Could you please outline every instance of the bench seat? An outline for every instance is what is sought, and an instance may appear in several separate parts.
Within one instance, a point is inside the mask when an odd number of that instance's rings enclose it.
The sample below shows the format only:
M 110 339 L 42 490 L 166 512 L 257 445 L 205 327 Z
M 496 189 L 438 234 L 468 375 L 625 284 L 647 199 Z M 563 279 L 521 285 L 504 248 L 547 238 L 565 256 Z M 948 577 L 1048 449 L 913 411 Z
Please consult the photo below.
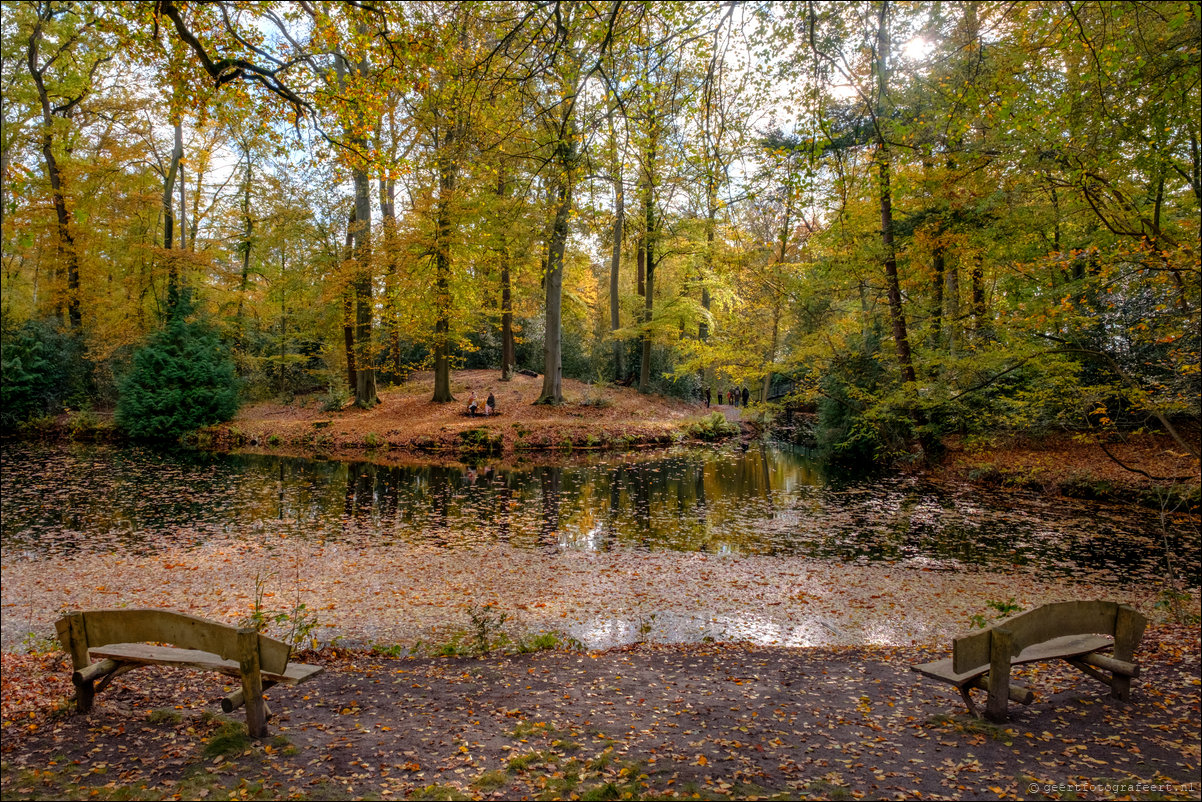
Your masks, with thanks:
M 1015 665 L 1057 659 L 1067 659 L 1095 652 L 1113 646 L 1113 638 L 1099 635 L 1072 635 L 1059 637 L 1042 643 L 1033 644 L 1011 659 L 1011 665 Z M 911 670 L 925 676 L 950 683 L 959 688 L 974 684 L 974 681 L 987 673 L 989 669 L 988 665 L 963 673 L 956 673 L 953 668 L 953 658 L 946 658 L 941 660 L 910 666 Z
M 145 665 L 159 665 L 184 666 L 221 673 L 233 677 L 242 677 L 238 661 L 224 659 L 214 653 L 197 650 L 137 643 L 118 643 L 88 649 L 92 659 L 110 659 L 120 663 L 133 663 Z M 322 673 L 325 669 L 320 666 L 289 662 L 283 674 L 261 671 L 262 678 L 275 684 L 290 686 L 298 685 Z
M 1009 682 L 1013 665 L 1061 659 L 1088 676 L 1110 686 L 1112 696 L 1121 700 L 1129 699 L 1132 679 L 1139 676 L 1139 667 L 1134 661 L 1134 654 L 1148 622 L 1139 612 L 1126 605 L 1104 600 L 1051 603 L 1000 621 L 984 630 L 954 638 L 951 658 L 911 666 L 911 671 L 956 686 L 971 715 L 979 715 L 969 692 L 980 688 L 988 693 L 986 717 L 995 722 L 1006 721 L 1008 701 L 1029 704 L 1035 697 L 1027 687 Z M 1113 655 L 1098 654 L 1101 650 L 1113 648 Z

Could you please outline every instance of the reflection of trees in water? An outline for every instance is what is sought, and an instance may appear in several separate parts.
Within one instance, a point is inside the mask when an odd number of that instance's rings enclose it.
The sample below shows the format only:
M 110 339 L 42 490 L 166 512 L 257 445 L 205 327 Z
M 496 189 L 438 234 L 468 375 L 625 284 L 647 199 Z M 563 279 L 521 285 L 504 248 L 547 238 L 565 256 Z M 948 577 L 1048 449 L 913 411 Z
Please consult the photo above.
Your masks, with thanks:
M 648 460 L 634 455 L 614 456 L 608 464 L 581 466 L 480 468 L 474 483 L 465 469 L 451 466 L 386 466 L 248 455 L 216 456 L 196 464 L 156 452 L 117 448 L 6 447 L 0 531 L 5 548 L 64 554 L 120 546 L 140 553 L 222 537 L 254 537 L 259 523 L 270 521 L 300 537 L 358 538 L 378 533 L 381 544 L 398 537 L 426 542 L 506 542 L 522 547 L 550 547 L 570 540 L 575 547 L 606 550 L 619 546 L 898 561 L 920 558 L 1002 567 L 1042 564 L 1055 576 L 1068 576 L 1081 568 L 1107 568 L 1134 578 L 1160 570 L 1163 558 L 1158 520 L 1145 512 L 1064 500 L 1054 507 L 1017 495 L 974 490 L 968 495 L 909 481 L 877 480 L 870 484 L 820 487 L 805 457 L 771 449 L 699 450 Z M 1168 522 L 1170 547 L 1196 577 L 1200 542 L 1196 522 L 1172 520 Z M 34 474 L 45 478 L 35 487 L 7 477 Z M 48 482 L 57 488 L 55 503 L 47 503 L 43 489 Z
M 539 544 L 545 548 L 553 550 L 558 549 L 559 541 L 560 493 L 563 470 L 561 466 L 543 467 L 539 472 L 539 479 L 543 513 L 539 528 Z

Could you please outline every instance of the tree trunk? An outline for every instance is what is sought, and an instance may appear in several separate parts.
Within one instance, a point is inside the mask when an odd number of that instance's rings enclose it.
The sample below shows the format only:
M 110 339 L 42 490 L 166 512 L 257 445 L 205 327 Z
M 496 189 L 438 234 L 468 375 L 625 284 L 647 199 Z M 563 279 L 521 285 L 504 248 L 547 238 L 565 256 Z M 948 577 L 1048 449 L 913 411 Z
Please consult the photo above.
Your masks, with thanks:
M 986 313 L 985 292 L 982 262 L 982 258 L 978 254 L 974 259 L 970 274 L 972 302 L 971 310 L 973 317 L 974 330 L 980 332 L 986 325 L 985 317 Z
M 370 180 L 365 170 L 357 169 L 351 172 L 355 189 L 356 224 L 354 230 L 355 254 L 354 258 L 355 332 L 356 369 L 355 404 L 362 408 L 369 408 L 378 403 L 377 387 L 372 348 L 373 299 L 371 261 L 371 227 Z
M 386 322 L 388 333 L 388 353 L 384 364 L 391 365 L 393 382 L 400 382 L 403 373 L 401 361 L 400 344 L 400 323 L 397 305 L 398 281 L 397 246 L 395 206 L 395 181 L 390 178 L 380 178 L 380 191 L 381 216 L 384 229 L 384 246 L 386 250 L 385 302 Z
M 944 290 L 946 267 L 944 246 L 941 242 L 934 247 L 932 255 L 932 269 L 933 273 L 931 315 L 932 315 L 931 334 L 932 345 L 938 346 L 942 338 L 942 333 L 944 298 Z
M 569 139 L 558 144 L 560 167 L 557 208 L 548 249 L 547 270 L 545 283 L 546 291 L 544 366 L 543 386 L 536 404 L 562 405 L 562 291 L 563 267 L 572 201 L 571 178 L 570 172 L 575 156 L 575 143 Z
M 891 154 L 880 130 L 884 117 L 884 97 L 887 93 L 888 79 L 887 59 L 890 43 L 887 22 L 888 3 L 881 3 L 878 21 L 877 50 L 877 68 L 879 83 L 876 113 L 878 180 L 882 244 L 885 255 L 884 260 L 887 294 L 890 311 L 891 324 L 898 362 L 904 382 L 917 382 L 907 335 L 895 249 L 891 188 Z
M 625 378 L 624 351 L 624 343 L 613 334 L 620 328 L 619 286 L 624 217 L 624 196 L 622 175 L 618 172 L 614 177 L 615 215 L 612 229 L 613 243 L 611 256 L 609 290 L 610 330 L 613 341 L 614 371 L 616 382 Z M 620 164 L 617 166 L 620 172 Z
M 513 325 L 510 240 L 507 232 L 503 232 L 501 248 L 499 253 L 501 293 L 501 381 L 511 381 L 515 371 L 516 353 Z M 497 196 L 504 206 L 504 200 L 508 195 L 508 185 L 503 168 L 498 175 Z
M 353 394 L 357 386 L 356 355 L 354 332 L 354 298 L 350 281 L 348 281 L 342 292 L 343 312 L 343 326 L 345 357 L 347 368 L 348 391 Z M 356 212 L 352 209 L 347 228 L 344 255 L 344 265 L 348 266 L 353 257 L 354 237 L 354 232 L 356 220 Z
M 163 244 L 164 250 L 171 251 L 174 246 L 175 223 L 174 208 L 174 186 L 178 176 L 183 153 L 182 136 L 182 122 L 177 118 L 173 123 L 174 131 L 174 141 L 170 164 L 164 183 L 164 190 L 162 203 L 164 217 Z M 167 308 L 168 316 L 173 315 L 179 301 L 180 288 L 178 259 L 172 254 L 166 254 L 168 273 L 167 296 Z
M 625 352 L 624 343 L 614 334 L 620 327 L 620 300 L 619 296 L 621 255 L 623 242 L 624 211 L 624 171 L 618 148 L 617 135 L 613 120 L 616 107 L 615 103 L 610 105 L 607 117 L 609 128 L 611 151 L 610 167 L 612 175 L 614 194 L 614 219 L 612 229 L 612 245 L 609 288 L 610 334 L 613 344 L 614 374 L 615 381 L 620 381 L 625 378 Z
M 236 314 L 236 337 L 238 345 L 245 350 L 245 335 L 244 308 L 246 296 L 248 289 L 252 246 L 253 224 L 253 218 L 251 214 L 251 200 L 252 168 L 249 150 L 246 154 L 247 159 L 241 208 L 244 225 L 244 236 L 239 248 L 241 255 L 241 269 L 238 304 Z
M 516 366 L 516 351 L 513 324 L 512 295 L 509 252 L 507 245 L 502 255 L 501 272 L 501 300 L 502 314 L 501 318 L 502 338 L 502 360 L 501 381 L 510 381 L 514 374 Z
M 644 154 L 643 221 L 644 226 L 643 239 L 645 270 L 645 283 L 643 319 L 644 329 L 641 338 L 641 357 L 639 387 L 639 393 L 650 393 L 650 366 L 652 342 L 649 329 L 654 313 L 654 277 L 656 249 L 655 234 L 656 223 L 654 209 L 655 174 L 654 168 L 657 151 L 658 128 L 653 120 L 650 125 L 648 146 Z
M 56 216 L 59 251 L 66 263 L 67 283 L 66 303 L 69 325 L 72 331 L 78 333 L 81 328 L 80 283 L 78 256 L 70 226 L 70 215 L 67 208 L 61 170 L 54 154 L 53 114 L 43 79 L 42 68 L 37 67 L 38 49 L 41 39 L 41 19 L 29 39 L 27 51 L 27 64 L 35 85 L 41 106 L 43 127 L 41 140 L 43 157 L 51 187 L 52 201 Z
M 449 339 L 451 304 L 450 292 L 451 260 L 450 249 L 451 233 L 450 206 L 457 179 L 456 165 L 450 150 L 455 143 L 455 134 L 449 131 L 441 144 L 442 152 L 438 162 L 439 176 L 439 197 L 435 214 L 436 237 L 435 250 L 435 297 L 436 313 L 434 349 L 434 403 L 454 402 L 450 382 L 450 346 Z

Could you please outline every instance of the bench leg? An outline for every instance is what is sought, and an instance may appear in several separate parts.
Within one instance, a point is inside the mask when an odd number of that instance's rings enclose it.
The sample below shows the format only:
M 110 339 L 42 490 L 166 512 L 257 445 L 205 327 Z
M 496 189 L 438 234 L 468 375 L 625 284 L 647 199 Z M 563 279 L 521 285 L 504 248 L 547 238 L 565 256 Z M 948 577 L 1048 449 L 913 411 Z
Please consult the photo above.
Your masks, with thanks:
M 229 694 L 221 700 L 221 707 L 224 713 L 231 713 L 243 705 L 245 700 L 245 692 L 240 688 Z M 262 682 L 262 690 L 266 691 L 278 683 L 269 680 Z M 266 717 L 270 719 L 272 714 L 265 700 Z
M 958 689 L 964 701 L 971 716 L 979 719 L 980 716 L 971 697 L 969 686 L 958 686 Z
M 258 632 L 252 628 L 245 628 L 238 631 L 240 667 L 248 733 L 251 737 L 260 738 L 266 736 L 266 715 L 259 661 L 258 642 Z
M 1010 689 L 1009 677 L 1011 665 L 1012 649 L 1012 634 L 1007 630 L 995 627 L 991 634 L 991 659 L 988 677 L 988 697 L 985 717 L 994 722 L 1003 722 L 1007 720 L 1007 711 Z

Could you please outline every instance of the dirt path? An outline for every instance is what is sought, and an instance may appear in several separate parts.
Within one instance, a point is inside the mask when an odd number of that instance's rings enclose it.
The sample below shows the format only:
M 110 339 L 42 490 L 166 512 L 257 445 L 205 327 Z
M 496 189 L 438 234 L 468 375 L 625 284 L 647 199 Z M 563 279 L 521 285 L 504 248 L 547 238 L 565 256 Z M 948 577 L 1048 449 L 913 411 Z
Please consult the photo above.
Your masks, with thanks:
M 49 714 L 49 705 L 4 717 L 4 799 L 53 798 L 136 798 L 480 798 L 485 799 L 678 797 L 697 798 L 1196 798 L 1199 790 L 1199 641 L 1196 627 L 1153 629 L 1140 651 L 1145 670 L 1131 704 L 1108 699 L 1102 687 L 1067 667 L 1031 666 L 1022 671 L 1038 698 L 1030 707 L 1012 706 L 1012 722 L 1000 728 L 967 718 L 952 688 L 917 678 L 907 666 L 931 655 L 923 649 L 774 649 L 738 646 L 640 646 L 598 653 L 549 652 L 487 659 L 391 659 L 362 653 L 329 660 L 327 673 L 299 689 L 275 689 L 268 695 L 279 714 L 266 741 L 250 743 L 234 734 L 238 728 L 206 714 L 225 691 L 218 681 L 192 672 L 153 669 L 121 677 L 88 717 Z M 1159 794 L 1105 791 L 1105 783 L 1167 784 Z M 6 693 L 37 674 L 6 661 Z M 1044 786 L 1061 783 L 1098 785 L 1097 791 L 1051 792 Z

